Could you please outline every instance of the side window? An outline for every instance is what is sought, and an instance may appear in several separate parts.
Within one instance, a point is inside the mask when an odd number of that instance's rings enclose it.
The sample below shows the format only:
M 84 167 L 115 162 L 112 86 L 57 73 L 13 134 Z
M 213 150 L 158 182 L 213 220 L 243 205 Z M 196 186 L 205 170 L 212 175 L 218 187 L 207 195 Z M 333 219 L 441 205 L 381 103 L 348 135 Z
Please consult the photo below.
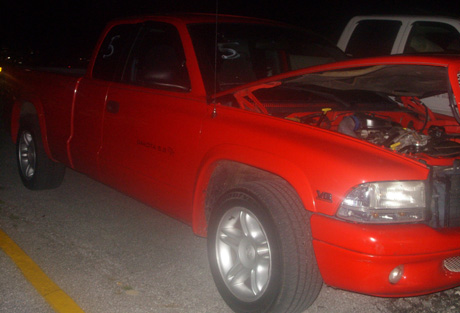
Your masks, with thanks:
M 121 70 L 120 70 L 126 60 L 128 52 L 134 40 L 138 26 L 133 24 L 126 24 L 124 25 L 118 25 L 114 27 L 109 31 L 104 40 L 97 55 L 93 69 L 92 76 L 95 78 L 112 81 L 116 81 L 119 80 Z
M 452 26 L 444 23 L 436 22 L 415 22 L 412 26 L 404 51 L 404 53 L 460 53 L 460 33 Z
M 176 28 L 170 24 L 153 22 L 147 22 L 143 26 L 134 46 L 123 74 L 123 81 L 129 83 L 142 86 L 160 89 L 185 92 L 190 90 L 191 86 L 186 66 L 186 62 L 181 40 L 178 32 Z
M 390 54 L 399 30 L 401 26 L 401 22 L 397 21 L 379 20 L 364 20 L 359 23 L 354 30 L 345 52 L 352 57 L 369 57 L 383 55 L 388 55 Z

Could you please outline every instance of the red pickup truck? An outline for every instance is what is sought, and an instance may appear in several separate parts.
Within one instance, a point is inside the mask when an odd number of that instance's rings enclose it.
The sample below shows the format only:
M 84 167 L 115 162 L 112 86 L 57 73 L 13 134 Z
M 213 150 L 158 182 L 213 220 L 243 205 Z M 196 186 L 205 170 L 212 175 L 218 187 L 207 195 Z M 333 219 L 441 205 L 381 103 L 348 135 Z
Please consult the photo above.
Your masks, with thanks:
M 155 16 L 116 21 L 108 25 L 97 46 L 88 70 L 81 78 L 30 70 L 5 69 L 2 74 L 10 78 L 15 97 L 11 126 L 12 138 L 16 142 L 19 172 L 25 186 L 31 189 L 51 188 L 61 184 L 65 167 L 73 168 L 141 200 L 192 226 L 197 235 L 208 237 L 209 262 L 217 288 L 229 306 L 236 312 L 302 312 L 316 299 L 323 282 L 335 287 L 378 296 L 414 296 L 460 286 L 460 117 L 458 111 L 460 100 L 460 59 L 425 57 L 389 57 L 328 63 L 343 58 L 335 47 L 308 33 L 273 22 L 230 16 L 184 15 L 180 16 Z M 424 104 L 425 99 L 440 95 L 449 99 L 450 116 L 434 113 Z

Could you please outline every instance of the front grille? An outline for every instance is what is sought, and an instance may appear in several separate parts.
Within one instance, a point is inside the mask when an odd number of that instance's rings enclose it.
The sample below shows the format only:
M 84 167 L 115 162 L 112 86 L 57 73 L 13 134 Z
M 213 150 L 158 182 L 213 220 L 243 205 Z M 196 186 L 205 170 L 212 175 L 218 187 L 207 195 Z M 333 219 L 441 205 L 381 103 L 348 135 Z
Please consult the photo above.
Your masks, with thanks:
M 460 272 L 460 256 L 456 256 L 456 257 L 449 258 L 444 260 L 443 264 L 445 268 L 449 271 L 454 272 Z
M 455 161 L 452 167 L 441 167 L 433 169 L 432 175 L 431 194 L 431 208 L 432 218 L 429 224 L 434 227 L 460 227 L 460 159 Z
M 447 187 L 446 215 L 446 223 L 448 227 L 455 227 L 460 226 L 460 177 L 459 173 L 454 175 L 450 175 Z

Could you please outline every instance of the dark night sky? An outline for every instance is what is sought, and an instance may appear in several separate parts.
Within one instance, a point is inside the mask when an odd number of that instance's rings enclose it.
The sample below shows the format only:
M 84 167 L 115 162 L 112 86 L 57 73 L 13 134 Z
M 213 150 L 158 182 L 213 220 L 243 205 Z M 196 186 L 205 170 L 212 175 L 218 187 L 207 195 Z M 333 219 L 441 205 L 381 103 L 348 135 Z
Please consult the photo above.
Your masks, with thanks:
M 442 0 L 434 1 L 411 1 L 401 0 L 385 1 L 361 0 L 357 1 L 319 0 L 314 1 L 302 0 L 266 1 L 254 0 L 220 0 L 216 1 L 184 0 L 164 0 L 160 1 L 132 0 L 128 1 L 114 0 L 78 0 L 71 1 L 59 0 L 49 1 L 7 0 L 0 5 L 0 48 L 19 49 L 38 49 L 44 51 L 52 50 L 56 52 L 68 53 L 68 49 L 86 51 L 92 48 L 99 33 L 105 24 L 113 18 L 136 15 L 156 13 L 189 12 L 216 12 L 216 3 L 219 13 L 243 15 L 274 19 L 309 28 L 331 39 L 335 40 L 348 19 L 355 15 L 362 14 L 417 14 L 444 15 L 460 17 L 460 1 L 453 0 L 447 1 Z

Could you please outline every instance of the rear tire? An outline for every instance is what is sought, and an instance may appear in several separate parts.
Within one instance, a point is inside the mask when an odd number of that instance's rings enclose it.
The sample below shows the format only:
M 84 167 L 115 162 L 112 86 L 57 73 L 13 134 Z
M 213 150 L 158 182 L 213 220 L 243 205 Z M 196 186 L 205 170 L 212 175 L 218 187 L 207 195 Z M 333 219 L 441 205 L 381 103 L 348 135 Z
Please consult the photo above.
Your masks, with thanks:
M 59 187 L 63 180 L 65 172 L 65 165 L 55 162 L 49 159 L 45 151 L 42 139 L 39 125 L 37 117 L 32 115 L 28 115 L 21 118 L 19 130 L 16 145 L 16 153 L 19 172 L 22 182 L 27 189 L 36 190 L 51 189 Z
M 300 200 L 288 183 L 281 181 L 262 181 L 243 184 L 223 195 L 210 217 L 208 233 L 208 254 L 213 278 L 222 297 L 235 312 L 302 312 L 313 303 L 320 291 L 322 284 L 313 249 L 309 221 L 309 214 L 303 207 Z

